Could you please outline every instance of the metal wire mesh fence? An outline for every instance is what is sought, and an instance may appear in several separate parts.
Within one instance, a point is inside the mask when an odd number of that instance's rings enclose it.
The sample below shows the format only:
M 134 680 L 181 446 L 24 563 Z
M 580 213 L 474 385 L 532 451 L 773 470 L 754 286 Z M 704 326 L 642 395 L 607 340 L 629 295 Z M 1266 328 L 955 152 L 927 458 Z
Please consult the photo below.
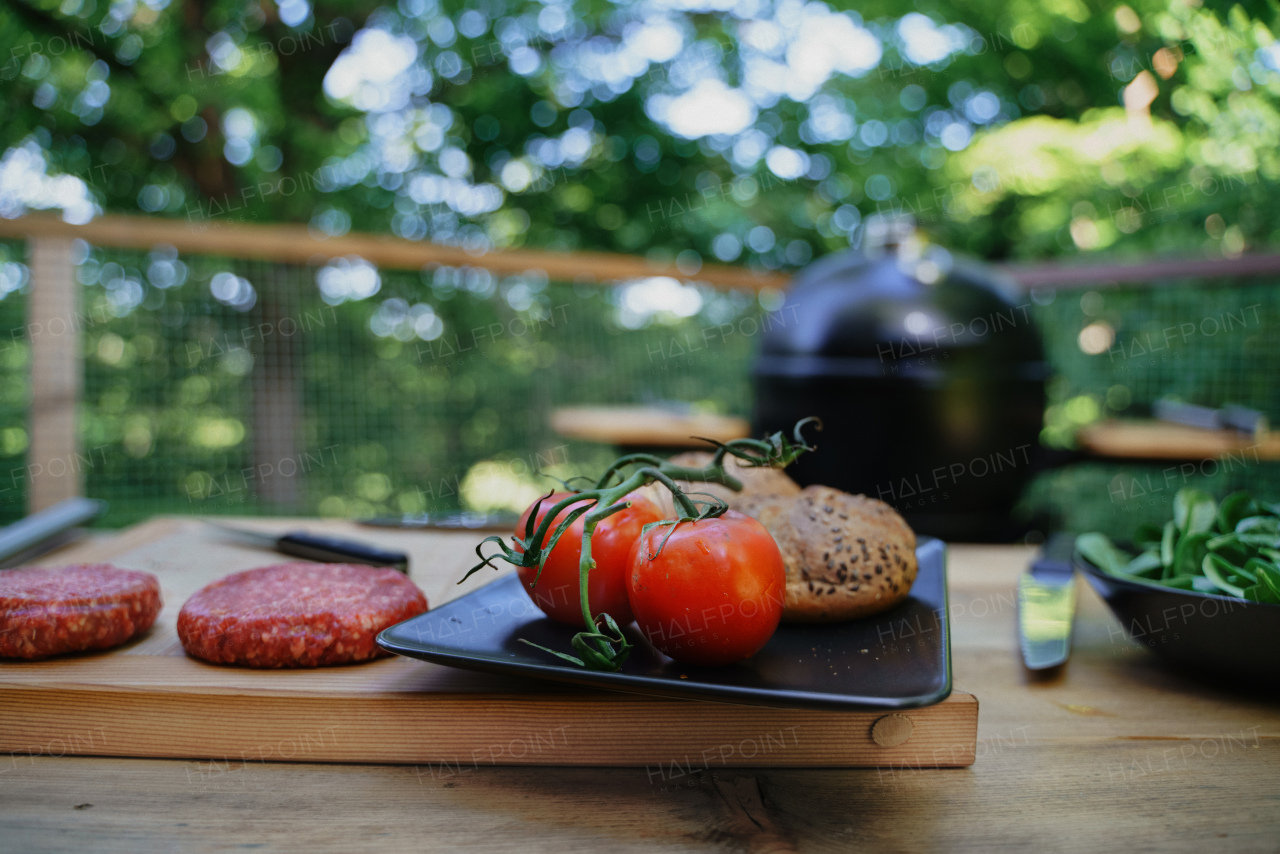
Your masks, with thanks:
M 665 280 L 649 281 L 640 291 L 548 282 L 545 275 L 496 276 L 484 270 L 437 267 L 418 272 L 378 270 L 355 258 L 312 267 L 183 255 L 162 247 L 147 253 L 76 245 L 83 308 L 67 323 L 84 341 L 84 392 L 80 410 L 83 452 L 67 464 L 82 471 L 89 495 L 111 502 L 107 524 L 124 524 L 157 513 L 298 513 L 349 516 L 513 507 L 554 482 L 537 475 L 538 470 L 563 478 L 601 469 L 612 452 L 600 446 L 562 440 L 549 427 L 552 406 L 580 403 L 685 402 L 707 411 L 742 412 L 748 408 L 747 356 L 761 306 L 753 293 L 722 293 Z M 50 330 L 27 328 L 20 286 L 0 304 L 0 315 L 12 331 L 1 363 L 6 385 L 0 429 L 20 431 L 4 449 L 6 466 L 21 470 L 27 425 L 23 387 L 25 336 Z M 9 520 L 24 512 L 21 471 L 2 511 Z M 677 305 L 678 313 L 654 310 L 658 302 Z
M 26 293 L 29 286 L 29 271 L 25 263 L 25 249 L 20 243 L 0 242 L 0 330 L 4 330 L 0 342 L 0 513 L 5 521 L 20 517 L 26 506 L 26 450 L 28 446 L 28 413 L 30 397 L 30 382 L 28 372 L 28 353 L 25 341 Z
M 1056 377 L 1049 389 L 1045 440 L 1061 444 L 1079 427 L 1100 417 L 1149 416 L 1153 402 L 1165 397 L 1214 408 L 1232 403 L 1257 409 L 1275 419 L 1280 409 L 1280 283 L 1273 280 L 1186 280 L 1137 287 L 1109 288 L 1041 295 L 1035 312 Z M 1220 496 L 1242 488 L 1274 497 L 1280 495 L 1280 463 L 1268 461 L 1255 444 L 1223 457 L 1150 461 L 1082 461 L 1042 475 L 1025 494 L 1023 511 L 1042 512 L 1069 530 L 1101 530 L 1120 537 L 1130 536 L 1138 523 L 1169 519 L 1174 493 L 1184 486 L 1200 488 Z
M 776 307 L 774 294 L 715 290 L 660 278 L 619 288 L 549 281 L 543 273 L 499 276 L 479 268 L 433 266 L 419 271 L 379 270 L 355 257 L 314 267 L 182 254 L 162 246 L 146 252 L 75 244 L 81 306 L 75 318 L 47 319 L 37 328 L 25 313 L 29 277 L 22 243 L 0 243 L 0 497 L 0 520 L 9 521 L 25 513 L 30 421 L 29 338 L 61 329 L 80 335 L 84 356 L 84 390 L 80 408 L 81 453 L 61 463 L 84 478 L 88 495 L 111 502 L 106 525 L 123 525 L 157 513 L 314 514 L 355 517 L 416 512 L 517 507 L 552 483 L 539 470 L 561 478 L 599 472 L 614 450 L 561 438 L 549 426 L 552 408 L 576 404 L 666 403 L 743 416 L 751 409 L 750 363 L 765 310 Z M 1170 395 L 1202 405 L 1243 404 L 1280 416 L 1280 283 L 1196 280 L 1152 286 L 1032 293 L 1032 310 L 1053 366 L 1044 442 L 1065 445 L 1079 426 L 1107 416 L 1146 415 L 1155 399 Z M 1196 485 L 1218 493 L 1245 487 L 1280 496 L 1280 466 L 1246 453 L 1220 461 L 1078 462 L 1040 475 L 1025 495 L 1020 511 L 1076 530 L 1101 529 L 1123 536 L 1138 522 L 1163 517 L 1180 485 Z

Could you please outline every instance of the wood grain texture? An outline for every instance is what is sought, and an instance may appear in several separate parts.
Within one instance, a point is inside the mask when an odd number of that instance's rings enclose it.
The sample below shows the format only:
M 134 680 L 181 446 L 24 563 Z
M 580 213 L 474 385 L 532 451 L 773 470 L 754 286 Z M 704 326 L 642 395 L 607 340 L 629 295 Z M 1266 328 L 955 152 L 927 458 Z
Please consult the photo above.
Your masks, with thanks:
M 776 852 L 1135 852 L 1276 851 L 1280 742 L 1264 739 L 1216 756 L 1164 743 L 1055 743 L 1036 740 L 988 748 L 969 769 L 713 769 L 666 777 L 653 767 L 617 769 L 544 767 L 354 766 L 243 761 L 221 762 L 24 757 L 0 769 L 0 829 L 7 849 L 25 852 L 224 852 L 231 849 L 288 852 L 412 851 L 547 852 L 574 854 L 671 851 Z
M 554 410 L 551 415 L 551 426 L 556 433 L 567 438 L 624 446 L 670 448 L 709 448 L 703 437 L 725 442 L 750 436 L 750 426 L 746 420 L 736 417 L 702 414 L 683 415 L 652 407 L 620 406 L 568 407 Z
M 411 851 L 553 852 L 557 854 L 676 851 L 773 852 L 1132 852 L 1277 851 L 1280 838 L 1280 709 L 1275 698 L 1205 685 L 1172 672 L 1127 639 L 1091 589 L 1082 587 L 1072 661 L 1054 682 L 1029 682 L 1019 662 L 1015 636 L 1014 584 L 1034 552 L 1026 547 L 951 546 L 949 560 L 956 680 L 983 699 L 973 766 L 938 770 L 891 763 L 868 769 L 704 768 L 650 766 L 631 768 L 504 767 L 460 762 L 389 765 L 302 764 L 255 757 L 205 761 L 84 758 L 73 748 L 0 755 L 0 838 L 6 851 L 218 852 L 244 850 L 292 852 Z M 82 746 L 102 733 L 80 733 Z
M 1280 435 L 1273 434 L 1258 438 L 1225 430 L 1212 430 L 1153 420 L 1129 421 L 1110 420 L 1081 428 L 1077 440 L 1086 451 L 1099 456 L 1134 459 L 1173 460 L 1197 460 L 1224 459 L 1223 465 L 1253 465 L 1263 461 L 1280 460 Z
M 348 667 L 268 671 L 210 665 L 185 656 L 175 632 L 180 604 L 202 586 L 229 573 L 287 559 L 274 553 L 236 544 L 217 529 L 193 519 L 160 518 L 124 532 L 119 537 L 82 544 L 41 560 L 46 565 L 105 560 L 158 575 L 166 605 L 153 629 L 139 640 L 109 653 L 0 665 L 0 751 L 29 755 L 61 754 L 195 758 L 225 761 L 253 758 L 295 761 L 593 765 L 706 765 L 871 766 L 888 763 L 959 767 L 973 762 L 979 706 L 972 696 L 959 692 L 940 705 L 908 712 L 914 725 L 910 739 L 881 746 L 871 737 L 872 724 L 884 714 L 780 710 L 596 692 L 532 680 L 475 673 L 399 657 Z M 348 523 L 236 520 L 241 527 L 280 531 L 311 527 L 334 533 L 337 528 L 410 553 L 413 579 L 437 605 L 493 579 L 487 574 L 456 584 L 474 558 L 475 533 L 356 530 Z

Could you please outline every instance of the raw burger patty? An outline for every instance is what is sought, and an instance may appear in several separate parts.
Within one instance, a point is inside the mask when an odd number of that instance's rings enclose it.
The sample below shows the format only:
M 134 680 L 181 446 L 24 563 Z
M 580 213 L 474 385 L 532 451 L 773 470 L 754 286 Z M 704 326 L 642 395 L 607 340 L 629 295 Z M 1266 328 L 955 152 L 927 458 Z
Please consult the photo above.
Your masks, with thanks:
M 66 653 L 115 647 L 149 628 L 154 622 L 162 606 L 159 581 L 149 573 L 120 569 L 106 564 L 44 569 L 21 569 L 0 571 L 0 657 L 35 659 Z
M 376 635 L 383 629 L 428 610 L 426 597 L 412 582 L 397 570 L 356 565 L 293 563 L 266 567 L 233 574 L 198 591 L 182 606 L 177 623 L 179 638 L 188 655 L 211 662 L 262 668 L 311 667 L 363 661 L 387 654 L 374 643 Z

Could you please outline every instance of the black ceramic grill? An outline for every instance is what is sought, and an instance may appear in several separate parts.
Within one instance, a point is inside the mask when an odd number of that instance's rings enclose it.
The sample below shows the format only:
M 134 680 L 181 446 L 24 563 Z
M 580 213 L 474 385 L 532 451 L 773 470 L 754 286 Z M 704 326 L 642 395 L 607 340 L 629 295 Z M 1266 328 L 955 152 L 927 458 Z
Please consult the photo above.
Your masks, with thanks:
M 818 414 L 826 427 L 816 438 L 822 453 L 804 456 L 794 467 L 794 477 L 803 484 L 819 483 L 880 498 L 896 507 L 917 531 L 949 539 L 996 540 L 1017 536 L 1009 514 L 1037 462 L 1047 368 L 1029 300 L 978 265 L 954 259 L 948 252 L 909 241 L 868 253 L 852 251 L 825 258 L 799 274 L 774 322 L 768 324 L 753 371 L 756 388 L 754 427 L 756 434 L 784 429 L 799 417 Z

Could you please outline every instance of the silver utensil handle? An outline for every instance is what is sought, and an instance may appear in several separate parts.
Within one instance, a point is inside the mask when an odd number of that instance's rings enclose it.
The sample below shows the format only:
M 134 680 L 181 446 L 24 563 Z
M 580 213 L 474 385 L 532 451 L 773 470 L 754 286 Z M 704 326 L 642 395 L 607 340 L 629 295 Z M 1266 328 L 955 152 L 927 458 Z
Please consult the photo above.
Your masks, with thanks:
M 0 563 L 66 531 L 90 521 L 105 512 L 107 504 L 101 500 L 78 497 L 65 500 L 0 529 Z

